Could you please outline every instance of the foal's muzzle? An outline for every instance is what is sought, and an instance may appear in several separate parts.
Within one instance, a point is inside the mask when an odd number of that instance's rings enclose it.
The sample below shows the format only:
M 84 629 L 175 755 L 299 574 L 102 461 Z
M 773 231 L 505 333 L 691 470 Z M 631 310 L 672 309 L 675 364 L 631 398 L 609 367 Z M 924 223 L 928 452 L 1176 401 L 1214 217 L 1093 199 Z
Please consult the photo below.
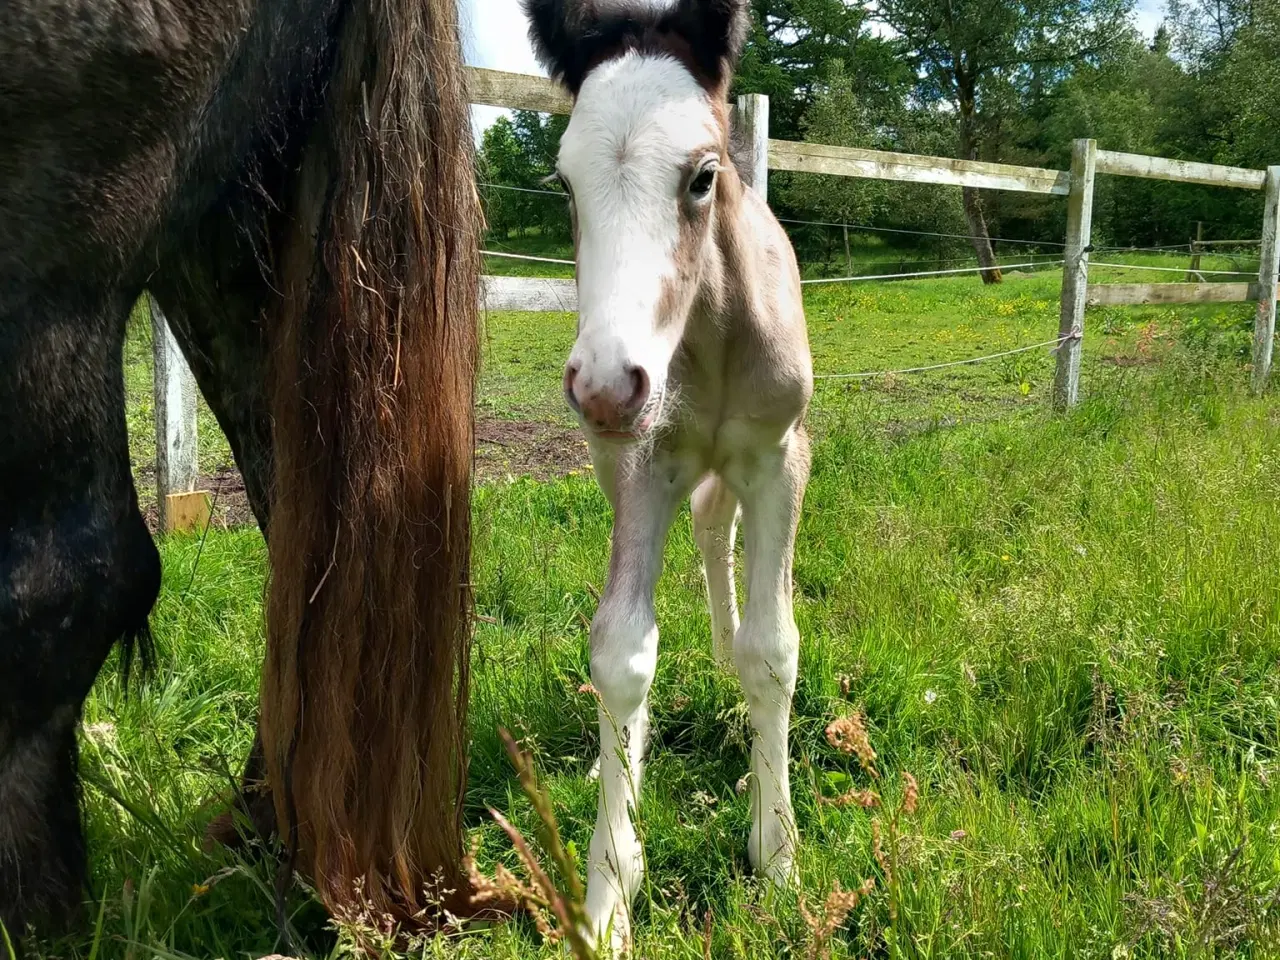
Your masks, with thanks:
M 651 390 L 651 381 L 648 373 L 642 366 L 627 364 L 614 377 L 596 378 L 582 374 L 582 366 L 576 362 L 571 362 L 565 369 L 563 388 L 567 403 L 580 417 L 586 427 L 601 437 L 623 439 L 640 436 L 652 426 L 652 417 L 641 417 L 647 406 Z

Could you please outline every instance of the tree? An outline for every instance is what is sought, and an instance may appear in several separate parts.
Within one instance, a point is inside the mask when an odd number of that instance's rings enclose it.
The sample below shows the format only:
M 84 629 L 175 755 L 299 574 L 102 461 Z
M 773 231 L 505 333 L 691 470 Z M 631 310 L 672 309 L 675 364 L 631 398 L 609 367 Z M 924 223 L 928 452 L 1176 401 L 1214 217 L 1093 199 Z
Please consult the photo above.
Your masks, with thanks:
M 478 170 L 485 198 L 486 213 L 491 231 L 504 237 L 513 229 L 520 233 L 531 227 L 538 227 L 545 235 L 566 236 L 569 230 L 567 214 L 562 200 L 541 195 L 540 191 L 546 188 L 544 182 L 554 169 L 561 135 L 567 124 L 566 117 L 544 117 L 536 112 L 516 111 L 512 118 L 500 117 L 483 133 L 478 159 Z
M 956 193 L 931 185 L 797 173 L 782 181 L 775 192 L 780 204 L 792 209 L 813 211 L 817 219 L 847 224 L 877 225 L 928 232 L 956 232 L 964 225 Z M 802 120 L 804 137 L 808 142 L 924 154 L 937 154 L 954 136 L 951 116 L 934 111 L 913 109 L 903 101 L 884 103 L 875 112 L 855 91 L 837 63 Z
M 795 174 L 779 186 L 777 193 L 781 205 L 799 210 L 814 211 L 824 220 L 846 223 L 869 223 L 883 212 L 887 197 L 888 182 L 856 178 L 836 178 L 815 174 Z M 819 93 L 801 121 L 805 141 L 839 146 L 888 148 L 877 135 L 879 127 L 870 110 L 845 81 L 842 65 L 836 64 L 825 89 Z
M 740 93 L 759 93 L 771 96 L 771 135 L 783 139 L 802 139 L 804 119 L 814 102 L 833 87 L 833 76 L 838 70 L 840 83 L 856 93 L 864 106 L 872 111 L 899 100 L 912 79 L 908 65 L 902 62 L 894 43 L 872 35 L 867 29 L 868 15 L 862 4 L 848 0 L 752 0 L 752 31 L 736 74 L 735 90 Z
M 927 102 L 943 101 L 957 112 L 957 153 L 963 159 L 978 159 L 983 151 L 981 118 L 986 98 L 1004 87 L 1014 89 L 1050 84 L 1099 53 L 1123 33 L 1129 11 L 1129 0 L 880 0 L 878 16 L 901 36 L 919 73 L 920 95 Z M 967 225 L 986 282 L 999 282 L 1000 275 L 991 246 L 981 195 L 975 188 L 964 188 L 963 199 Z
M 527 181 L 527 161 L 511 121 L 506 117 L 499 117 L 483 134 L 477 164 L 479 177 L 483 183 L 495 185 L 484 187 L 485 208 L 489 229 L 500 236 L 506 236 L 513 229 L 521 229 L 523 212 L 519 196 L 501 189 L 505 186 L 520 186 Z
M 1230 162 L 1257 168 L 1280 163 L 1280 0 L 1255 0 L 1248 23 L 1242 26 L 1234 37 L 1235 41 L 1226 56 L 1222 74 L 1225 88 L 1235 102 L 1225 124 L 1225 138 L 1230 150 Z

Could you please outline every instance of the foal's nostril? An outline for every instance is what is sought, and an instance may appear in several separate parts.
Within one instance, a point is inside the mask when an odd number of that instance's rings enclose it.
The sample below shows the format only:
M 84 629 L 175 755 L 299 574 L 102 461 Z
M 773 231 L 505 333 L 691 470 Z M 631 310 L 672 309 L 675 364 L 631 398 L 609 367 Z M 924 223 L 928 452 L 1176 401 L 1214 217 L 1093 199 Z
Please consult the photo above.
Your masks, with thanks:
M 643 367 L 634 366 L 628 370 L 632 392 L 625 405 L 625 409 L 629 412 L 635 412 L 643 408 L 648 399 L 650 391 L 650 378 Z
M 564 394 L 569 405 L 576 411 L 580 411 L 580 403 L 575 394 L 574 387 L 575 380 L 579 370 L 577 365 L 571 364 L 566 367 L 563 380 L 563 388 Z

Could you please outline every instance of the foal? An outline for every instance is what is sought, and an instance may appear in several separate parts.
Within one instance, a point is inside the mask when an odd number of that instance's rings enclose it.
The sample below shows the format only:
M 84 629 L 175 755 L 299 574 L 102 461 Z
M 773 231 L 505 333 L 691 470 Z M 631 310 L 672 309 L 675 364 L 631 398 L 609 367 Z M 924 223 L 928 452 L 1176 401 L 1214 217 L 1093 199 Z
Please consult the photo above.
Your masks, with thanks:
M 812 373 L 798 268 L 789 241 L 764 201 L 744 186 L 729 157 L 728 85 L 748 27 L 747 0 L 682 0 L 661 10 L 650 0 L 525 0 L 534 45 L 546 67 L 576 96 L 557 169 L 572 202 L 580 311 L 578 336 L 564 373 L 564 396 L 581 418 L 597 477 L 614 510 L 613 543 L 606 588 L 591 628 L 591 678 L 600 698 L 601 757 L 598 819 L 590 847 L 587 908 L 597 936 L 611 929 L 615 947 L 629 940 L 629 906 L 643 876 L 642 854 L 628 807 L 638 801 L 649 689 L 655 672 L 658 642 L 653 603 L 666 535 L 679 506 L 692 491 L 693 530 L 704 561 L 716 658 L 739 673 L 754 730 L 750 781 L 752 812 L 749 855 L 754 868 L 780 883 L 792 878 L 796 836 L 789 790 L 787 734 L 799 652 L 791 580 L 794 539 L 809 468 L 808 443 L 801 424 L 812 392 Z M 732 553 L 740 502 L 745 528 L 748 602 L 740 625 L 735 595 Z

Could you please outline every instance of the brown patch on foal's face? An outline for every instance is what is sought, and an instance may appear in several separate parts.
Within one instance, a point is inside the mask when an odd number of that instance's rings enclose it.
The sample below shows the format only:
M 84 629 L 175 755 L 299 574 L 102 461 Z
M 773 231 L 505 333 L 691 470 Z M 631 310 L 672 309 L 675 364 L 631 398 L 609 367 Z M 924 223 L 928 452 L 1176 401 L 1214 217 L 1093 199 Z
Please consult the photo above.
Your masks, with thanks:
M 703 167 L 711 152 L 695 151 L 689 155 L 684 172 L 684 196 L 678 205 L 679 235 L 673 261 L 675 267 L 674 274 L 662 279 L 662 290 L 657 309 L 657 319 L 660 326 L 666 328 L 677 326 L 681 336 L 700 286 L 706 247 L 710 241 L 712 224 L 717 201 L 719 174 L 708 198 L 705 202 L 694 202 L 689 195 L 689 185 Z M 728 163 L 721 153 L 718 163 L 722 166 Z

